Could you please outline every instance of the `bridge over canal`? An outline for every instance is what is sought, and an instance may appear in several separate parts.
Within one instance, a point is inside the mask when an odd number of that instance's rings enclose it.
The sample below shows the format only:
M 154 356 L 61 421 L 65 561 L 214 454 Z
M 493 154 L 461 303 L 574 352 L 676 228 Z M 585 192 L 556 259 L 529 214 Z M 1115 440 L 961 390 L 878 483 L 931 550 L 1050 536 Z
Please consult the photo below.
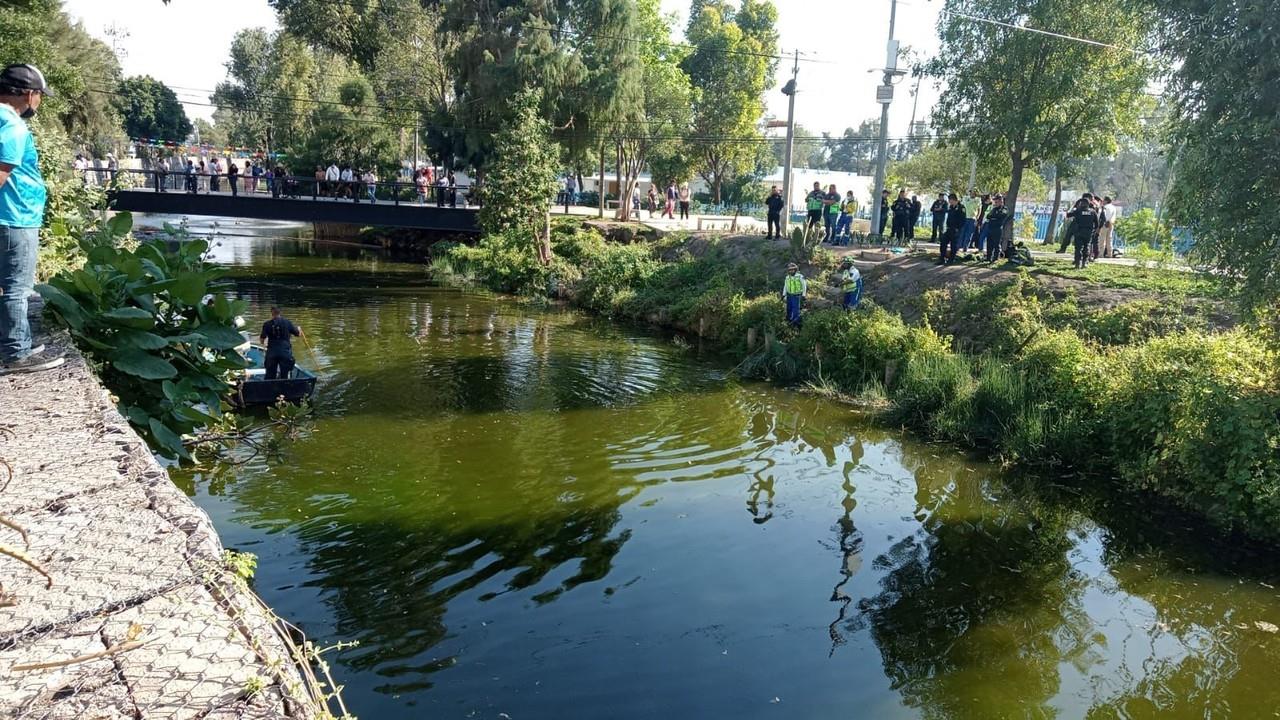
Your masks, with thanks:
M 422 202 L 412 184 L 399 182 L 375 183 L 372 189 L 376 201 L 370 202 L 368 184 L 351 183 L 344 197 L 334 197 L 338 190 L 321 187 L 312 178 L 289 178 L 289 193 L 267 193 L 265 181 L 259 179 L 256 192 L 248 191 L 243 179 L 236 195 L 229 191 L 226 179 L 222 179 L 220 191 L 210 191 L 197 184 L 197 192 L 187 192 L 187 176 L 175 173 L 161 175 L 158 182 L 154 171 L 120 171 L 140 174 L 146 179 L 143 186 L 109 191 L 114 210 L 161 214 L 234 217 L 257 219 L 411 228 L 451 233 L 478 234 L 477 207 L 466 203 L 467 188 L 439 188 L 445 201 L 437 203 L 436 188 L 431 188 L 427 202 Z

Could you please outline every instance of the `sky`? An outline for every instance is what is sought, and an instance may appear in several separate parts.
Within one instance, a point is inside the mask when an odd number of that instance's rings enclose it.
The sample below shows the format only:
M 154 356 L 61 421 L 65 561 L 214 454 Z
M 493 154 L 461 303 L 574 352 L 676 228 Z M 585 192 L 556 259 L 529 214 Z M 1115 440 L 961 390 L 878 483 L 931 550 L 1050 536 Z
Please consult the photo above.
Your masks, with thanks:
M 189 116 L 210 119 L 213 108 L 192 103 L 207 103 L 209 91 L 226 76 L 224 65 L 231 40 L 238 30 L 255 27 L 276 28 L 275 14 L 265 0 L 171 0 L 167 6 L 159 0 L 64 0 L 64 7 L 72 17 L 81 20 L 90 33 L 119 49 L 125 75 L 150 75 L 175 89 Z M 797 123 L 814 132 L 826 131 L 838 134 L 868 118 L 879 117 L 880 107 L 875 101 L 875 90 L 882 76 L 867 70 L 884 68 L 891 0 L 775 0 L 779 13 L 780 48 L 787 53 L 800 49 L 802 57 L 818 61 L 800 63 L 796 109 Z M 895 35 L 902 45 L 930 56 L 938 49 L 935 26 L 941 0 L 899 0 Z M 907 77 L 898 88 L 890 112 L 890 135 L 906 136 L 912 113 L 912 84 Z M 785 120 L 788 99 L 775 87 L 767 92 L 767 114 Z M 939 93 L 927 81 L 921 88 L 917 117 L 925 120 Z M 683 29 L 689 0 L 662 0 L 663 9 L 678 16 L 677 28 Z M 778 87 L 788 78 L 791 63 L 779 63 Z

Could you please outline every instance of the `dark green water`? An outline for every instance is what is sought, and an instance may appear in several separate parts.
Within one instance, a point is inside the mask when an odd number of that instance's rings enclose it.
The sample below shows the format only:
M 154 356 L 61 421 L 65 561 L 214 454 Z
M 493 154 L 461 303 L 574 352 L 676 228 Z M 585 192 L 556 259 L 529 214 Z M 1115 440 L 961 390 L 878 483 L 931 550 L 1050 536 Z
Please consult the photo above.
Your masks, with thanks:
M 175 479 L 213 518 L 227 545 L 260 556 L 255 586 L 267 601 L 321 644 L 358 639 L 360 647 L 329 657 L 352 711 L 362 718 L 860 718 L 1141 718 L 1272 717 L 1280 707 L 1280 639 L 1264 623 L 1280 623 L 1276 566 L 1150 507 L 1112 503 L 1043 479 L 1007 478 L 947 447 L 926 445 L 863 422 L 848 409 L 784 390 L 726 379 L 727 367 L 656 334 L 428 285 L 420 269 L 356 250 L 283 240 L 226 238 L 218 255 L 240 267 L 239 292 L 254 303 L 251 325 L 275 302 L 308 331 L 322 368 L 316 419 L 278 462 L 258 459 L 241 468 L 175 473 Z M 222 231 L 269 235 L 287 232 L 222 222 Z

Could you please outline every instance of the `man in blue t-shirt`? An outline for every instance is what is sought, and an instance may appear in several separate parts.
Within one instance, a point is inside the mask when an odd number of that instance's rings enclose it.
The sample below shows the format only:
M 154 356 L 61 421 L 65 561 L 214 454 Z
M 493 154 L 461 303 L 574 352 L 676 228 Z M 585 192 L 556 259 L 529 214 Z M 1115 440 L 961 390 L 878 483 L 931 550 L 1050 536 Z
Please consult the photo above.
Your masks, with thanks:
M 271 310 L 271 319 L 265 322 L 260 333 L 260 339 L 267 347 L 264 364 L 266 372 L 266 379 L 288 379 L 295 365 L 291 345 L 291 337 L 302 337 L 302 330 L 289 320 L 283 317 L 279 307 L 273 306 Z
M 0 73 L 0 374 L 45 370 L 61 365 L 65 359 L 59 354 L 47 351 L 43 345 L 34 346 L 28 319 L 28 296 L 33 288 L 38 251 L 39 231 L 43 224 L 47 192 L 39 167 L 35 141 L 25 120 L 34 116 L 44 96 L 52 94 L 42 73 L 30 64 L 7 65 Z

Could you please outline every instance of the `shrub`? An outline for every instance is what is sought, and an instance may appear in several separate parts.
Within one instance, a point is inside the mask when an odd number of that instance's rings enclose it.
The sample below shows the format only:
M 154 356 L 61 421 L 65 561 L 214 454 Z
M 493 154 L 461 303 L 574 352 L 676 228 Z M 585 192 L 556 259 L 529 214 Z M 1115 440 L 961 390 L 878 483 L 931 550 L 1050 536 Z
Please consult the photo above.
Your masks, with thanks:
M 1112 451 L 1122 477 L 1133 486 L 1158 492 L 1200 512 L 1219 525 L 1239 528 L 1258 536 L 1280 537 L 1280 396 L 1277 392 L 1276 354 L 1241 331 L 1214 336 L 1188 332 L 1120 350 L 1114 355 L 1117 372 L 1106 399 L 1105 418 Z
M 204 260 L 208 245 L 204 240 L 187 240 L 172 251 L 164 241 L 152 240 L 127 251 L 116 246 L 131 229 L 131 215 L 121 212 L 100 232 L 86 235 L 81 243 L 86 259 L 83 269 L 65 270 L 37 289 L 57 317 L 67 325 L 78 347 L 99 370 L 105 383 L 119 399 L 119 410 L 159 454 L 169 457 L 189 457 L 181 437 L 217 420 L 234 372 L 246 367 L 243 358 L 233 349 L 244 341 L 235 326 L 235 318 L 244 311 L 245 303 L 216 293 L 211 304 L 203 301 L 205 295 L 223 288 L 217 281 L 224 271 Z
M 544 294 L 551 275 L 550 269 L 540 264 L 530 245 L 530 241 L 514 238 L 515 232 L 484 235 L 476 246 L 458 246 L 450 249 L 447 256 L 454 268 L 494 291 L 521 294 Z
M 585 243 L 574 248 L 580 259 L 581 278 L 574 288 L 575 296 L 580 304 L 601 314 L 612 315 L 619 311 L 622 306 L 621 299 L 625 293 L 628 298 L 637 287 L 642 286 L 658 267 L 657 262 L 651 258 L 649 249 L 642 245 L 626 245 L 606 244 L 602 240 L 598 243 Z
M 908 359 L 900 380 L 891 393 L 895 406 L 893 417 L 903 424 L 924 430 L 934 436 L 957 436 L 958 430 L 968 419 L 967 406 L 974 390 L 968 361 L 961 356 L 948 352 L 919 352 Z

